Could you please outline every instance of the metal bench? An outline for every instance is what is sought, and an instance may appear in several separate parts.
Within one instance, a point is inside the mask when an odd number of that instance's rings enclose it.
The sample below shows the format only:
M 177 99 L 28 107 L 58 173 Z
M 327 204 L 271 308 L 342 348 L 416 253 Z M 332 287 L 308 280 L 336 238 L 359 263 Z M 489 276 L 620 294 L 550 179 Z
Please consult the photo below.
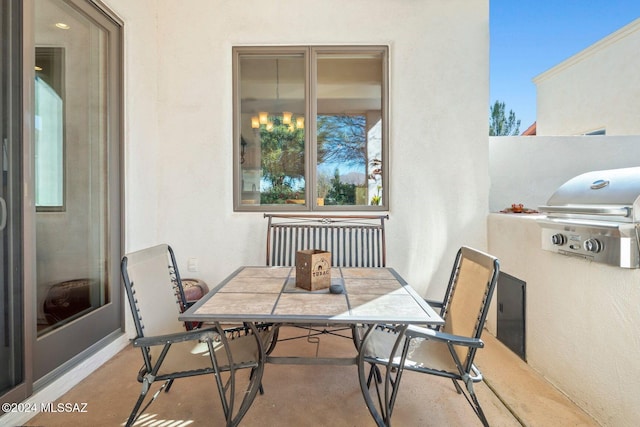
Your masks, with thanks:
M 386 267 L 385 221 L 389 215 L 325 215 L 263 214 L 268 219 L 267 234 L 266 266 L 295 266 L 296 252 L 300 250 L 318 249 L 331 252 L 331 267 Z M 274 327 L 275 337 L 269 350 L 273 352 L 276 342 L 304 338 L 311 343 L 316 344 L 316 356 L 320 345 L 319 335 L 328 334 L 352 339 L 357 349 L 360 344 L 355 326 L 343 327 L 323 327 L 319 325 L 295 326 L 307 330 L 307 334 L 278 340 L 278 328 Z M 347 336 L 342 333 L 348 331 Z
M 266 266 L 295 266 L 295 253 L 299 250 L 317 249 L 331 252 L 332 266 L 337 267 L 386 267 L 385 221 L 389 215 L 323 215 L 264 214 L 264 218 L 268 218 L 267 235 Z

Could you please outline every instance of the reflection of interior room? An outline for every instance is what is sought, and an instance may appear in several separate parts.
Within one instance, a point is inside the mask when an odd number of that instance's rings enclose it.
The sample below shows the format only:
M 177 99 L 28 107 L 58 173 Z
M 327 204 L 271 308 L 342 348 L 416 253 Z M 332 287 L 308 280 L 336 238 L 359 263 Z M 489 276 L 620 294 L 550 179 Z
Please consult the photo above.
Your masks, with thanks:
M 96 118 L 101 107 L 96 105 L 86 109 L 86 100 L 91 98 L 90 86 L 95 83 L 95 76 L 91 73 L 92 59 L 81 53 L 92 45 L 99 51 L 102 40 L 79 22 L 70 22 L 74 37 L 63 28 L 43 25 L 45 33 L 35 35 L 37 39 L 47 40 L 47 46 L 36 47 L 35 66 L 36 77 L 35 92 L 36 107 L 35 122 L 36 227 L 38 326 L 38 336 L 51 331 L 104 304 L 107 296 L 100 290 L 104 267 L 99 259 L 104 256 L 104 217 L 102 211 L 106 205 L 103 195 L 104 159 L 99 138 L 92 136 L 100 127 Z M 47 8 L 48 3 L 42 3 L 44 20 L 59 13 L 55 7 Z M 84 33 L 84 39 L 77 38 L 79 33 Z M 67 120 L 73 120 L 73 126 L 69 126 Z
M 241 171 L 241 196 L 242 204 L 261 204 L 261 190 L 264 186 L 265 173 L 262 163 L 262 143 L 260 135 L 261 130 L 271 132 L 274 127 L 274 121 L 279 125 L 296 126 L 296 118 L 298 129 L 304 127 L 305 102 L 305 66 L 303 56 L 299 54 L 282 56 L 242 56 L 240 61 L 241 73 L 240 81 L 241 93 Z
M 318 205 L 322 205 L 327 192 L 327 188 L 337 170 L 342 181 L 356 186 L 355 205 L 379 204 L 382 184 L 382 98 L 382 65 L 380 55 L 346 54 L 338 55 L 319 55 L 317 65 L 317 83 L 315 91 L 317 98 L 315 128 L 308 131 L 316 131 L 319 148 L 323 143 L 322 135 L 329 134 L 323 127 L 324 123 L 337 123 L 340 117 L 352 118 L 351 122 L 363 127 L 360 147 L 354 150 L 355 155 L 349 156 L 349 163 L 342 160 L 347 155 L 333 151 L 345 148 L 334 148 L 327 142 L 318 152 L 316 194 Z M 268 181 L 269 171 L 265 166 L 266 150 L 260 136 L 273 129 L 273 122 L 287 125 L 292 131 L 305 126 L 305 64 L 303 55 L 273 56 L 253 56 L 248 55 L 240 57 L 241 119 L 241 204 L 260 204 L 260 195 L 271 185 Z M 305 200 L 287 200 L 286 203 L 299 203 Z
M 36 108 L 35 139 L 35 173 L 36 177 L 35 194 L 38 217 L 54 212 L 65 214 L 64 197 L 64 139 L 65 49 L 61 47 L 36 47 L 35 70 L 36 74 L 35 89 Z M 38 332 L 43 333 L 77 317 L 84 311 L 91 307 L 88 279 L 54 283 L 42 282 L 39 291 Z M 43 264 L 45 271 L 47 266 Z

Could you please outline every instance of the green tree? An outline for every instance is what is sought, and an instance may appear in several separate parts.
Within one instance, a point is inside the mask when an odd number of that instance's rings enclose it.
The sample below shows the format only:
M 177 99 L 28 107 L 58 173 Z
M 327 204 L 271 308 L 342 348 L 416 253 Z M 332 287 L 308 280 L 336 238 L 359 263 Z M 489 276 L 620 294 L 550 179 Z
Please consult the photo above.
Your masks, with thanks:
M 270 184 L 266 190 L 261 192 L 261 204 L 284 204 L 287 200 L 304 198 L 304 129 L 292 129 L 283 123 L 281 117 L 270 117 L 273 127 L 268 130 L 264 127 L 260 127 L 261 165 L 264 179 Z
M 261 163 L 265 179 L 274 187 L 290 186 L 293 180 L 304 178 L 304 130 L 300 129 L 290 130 L 288 126 L 283 124 L 279 117 L 274 117 L 272 120 L 274 124 L 272 130 L 260 129 L 261 152 L 262 152 Z
M 325 204 L 332 205 L 355 205 L 355 197 L 356 185 L 342 182 L 340 177 L 340 173 L 337 168 L 334 173 L 334 176 L 331 180 L 331 187 L 328 192 L 325 200 Z
M 509 110 L 508 116 L 505 112 L 506 110 L 505 103 L 496 100 L 492 107 L 490 107 L 490 123 L 489 136 L 498 136 L 519 135 L 519 129 L 521 121 L 517 119 L 513 110 Z

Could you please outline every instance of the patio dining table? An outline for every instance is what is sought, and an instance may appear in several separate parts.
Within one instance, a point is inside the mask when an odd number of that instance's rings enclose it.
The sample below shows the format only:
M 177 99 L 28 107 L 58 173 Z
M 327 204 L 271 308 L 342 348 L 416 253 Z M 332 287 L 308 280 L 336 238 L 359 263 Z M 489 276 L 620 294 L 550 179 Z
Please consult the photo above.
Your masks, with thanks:
M 371 333 L 377 325 L 393 325 L 398 331 L 398 345 L 401 341 L 404 330 L 409 324 L 430 325 L 442 325 L 443 320 L 393 268 L 360 268 L 332 267 L 331 272 L 331 285 L 341 285 L 342 293 L 332 293 L 327 289 L 311 291 L 296 287 L 295 279 L 296 267 L 283 267 L 245 266 L 239 268 L 225 279 L 179 317 L 183 321 L 212 322 L 220 324 L 239 323 L 254 324 L 264 322 L 279 324 L 302 325 L 359 326 L 365 333 L 355 341 L 357 349 L 362 349 Z M 367 383 L 366 362 L 363 352 L 359 350 L 357 357 L 345 358 L 311 358 L 266 356 L 264 346 L 260 345 L 262 363 L 321 364 L 357 364 L 362 394 L 370 412 L 378 426 L 388 426 L 400 379 L 386 376 L 380 390 L 384 390 L 381 397 L 374 399 Z M 256 370 L 261 376 L 264 369 Z M 391 352 L 401 351 L 396 347 Z M 396 355 L 390 354 L 390 361 Z M 262 378 L 252 378 L 258 382 Z

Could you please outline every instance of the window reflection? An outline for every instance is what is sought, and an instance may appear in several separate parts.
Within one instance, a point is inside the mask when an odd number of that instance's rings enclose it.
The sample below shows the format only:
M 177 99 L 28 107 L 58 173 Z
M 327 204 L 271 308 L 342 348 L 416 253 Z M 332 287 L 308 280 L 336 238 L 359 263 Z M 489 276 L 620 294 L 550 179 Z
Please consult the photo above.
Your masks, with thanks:
M 278 205 L 285 204 L 304 204 L 306 191 L 305 144 L 305 63 L 303 54 L 275 55 L 265 55 L 247 54 L 240 57 L 241 115 L 241 143 L 240 159 L 242 174 L 242 204 Z
M 288 47 L 278 48 L 243 47 L 234 49 L 235 83 L 238 109 L 235 116 L 236 130 L 236 201 L 235 208 L 242 210 L 269 210 L 283 204 L 304 204 L 309 211 L 321 206 L 368 207 L 386 207 L 384 192 L 386 162 L 385 122 L 386 60 L 387 50 L 383 47 Z
M 333 53 L 323 53 L 317 55 L 317 168 L 318 182 L 317 191 L 318 197 L 324 197 L 324 205 L 382 205 L 383 178 L 382 173 L 382 106 L 383 58 L 381 53 L 344 52 L 339 54 Z
M 52 47 L 36 47 L 35 113 L 35 194 L 37 211 L 52 210 L 60 211 L 64 209 L 64 77 L 64 49 Z
M 35 10 L 35 49 L 36 80 L 35 85 L 35 188 L 36 206 L 35 227 L 37 299 L 37 329 L 39 338 L 55 331 L 64 334 L 61 327 L 82 318 L 90 324 L 92 317 L 87 315 L 110 302 L 110 276 L 112 272 L 110 260 L 111 233 L 117 229 L 117 220 L 111 213 L 113 184 L 112 173 L 117 173 L 117 165 L 110 169 L 109 160 L 118 147 L 117 133 L 109 133 L 110 126 L 117 121 L 116 104 L 110 109 L 113 92 L 107 92 L 115 82 L 116 73 L 108 65 L 110 60 L 108 44 L 110 33 L 63 0 L 39 1 Z M 54 22 L 65 22 L 69 28 L 50 30 Z

